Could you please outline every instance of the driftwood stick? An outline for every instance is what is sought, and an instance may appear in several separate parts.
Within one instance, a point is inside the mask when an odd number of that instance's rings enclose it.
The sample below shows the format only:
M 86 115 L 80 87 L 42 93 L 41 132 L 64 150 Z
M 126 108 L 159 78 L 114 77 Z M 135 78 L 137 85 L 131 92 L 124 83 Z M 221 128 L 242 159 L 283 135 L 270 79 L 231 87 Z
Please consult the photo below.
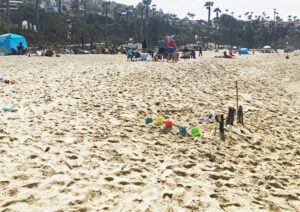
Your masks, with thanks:
M 238 123 L 243 124 L 244 124 L 243 121 L 243 108 L 240 104 L 238 111 L 237 118 L 238 116 Z
M 234 121 L 234 118 L 236 111 L 234 107 L 229 107 L 228 112 L 228 114 L 226 118 L 226 125 L 233 125 Z
M 224 115 L 222 115 L 224 114 L 220 115 L 219 122 L 219 129 L 220 133 L 224 134 Z
M 237 112 L 239 108 L 238 105 L 238 81 L 236 81 L 236 99 L 237 105 L 236 110 Z M 238 120 L 236 121 L 239 123 Z M 237 118 L 238 119 L 238 115 Z

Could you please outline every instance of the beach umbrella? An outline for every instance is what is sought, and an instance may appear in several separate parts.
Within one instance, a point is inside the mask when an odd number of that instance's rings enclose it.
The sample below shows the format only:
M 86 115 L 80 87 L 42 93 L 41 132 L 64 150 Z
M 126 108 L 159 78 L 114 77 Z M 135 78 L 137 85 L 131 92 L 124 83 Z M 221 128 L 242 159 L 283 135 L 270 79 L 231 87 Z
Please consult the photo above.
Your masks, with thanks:
M 265 46 L 262 48 L 267 49 L 271 49 L 271 46 Z
M 240 54 L 248 54 L 248 49 L 247 48 L 244 48 L 240 49 Z
M 5 35 L 0 35 L 0 46 L 2 49 L 1 51 L 3 51 L 3 48 L 10 54 L 12 53 L 12 49 L 18 50 L 17 48 L 19 45 L 19 43 L 22 43 L 24 48 L 28 48 L 26 40 L 23 36 L 18 35 L 14 34 L 3 34 Z

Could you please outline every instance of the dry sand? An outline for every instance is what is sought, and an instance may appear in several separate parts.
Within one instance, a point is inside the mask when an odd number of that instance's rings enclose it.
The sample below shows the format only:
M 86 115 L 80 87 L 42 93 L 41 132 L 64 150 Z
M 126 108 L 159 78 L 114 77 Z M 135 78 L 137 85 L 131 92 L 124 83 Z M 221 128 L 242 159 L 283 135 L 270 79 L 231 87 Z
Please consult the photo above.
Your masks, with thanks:
M 283 55 L 252 55 L 240 57 L 235 60 L 213 58 L 214 53 L 205 53 L 205 58 L 182 61 L 176 64 L 147 62 L 126 62 L 125 56 L 83 55 L 63 56 L 59 58 L 33 57 L 0 57 L 0 77 L 11 79 L 22 78 L 13 85 L 0 84 L 1 109 L 0 138 L 0 211 L 185 211 L 300 211 L 300 106 L 299 101 L 300 57 L 293 57 L 289 60 L 285 60 Z M 226 141 L 221 141 L 219 135 L 214 135 L 217 123 L 204 123 L 196 119 L 213 112 L 226 114 L 228 106 L 235 106 L 235 80 L 239 80 L 240 102 L 246 112 L 244 119 L 245 126 L 226 126 Z M 185 125 L 190 129 L 198 127 L 203 135 L 201 138 L 181 135 L 176 127 L 166 131 L 162 126 L 145 125 L 145 117 L 163 117 L 180 125 Z M 5 113 L 2 109 L 16 103 L 16 111 Z

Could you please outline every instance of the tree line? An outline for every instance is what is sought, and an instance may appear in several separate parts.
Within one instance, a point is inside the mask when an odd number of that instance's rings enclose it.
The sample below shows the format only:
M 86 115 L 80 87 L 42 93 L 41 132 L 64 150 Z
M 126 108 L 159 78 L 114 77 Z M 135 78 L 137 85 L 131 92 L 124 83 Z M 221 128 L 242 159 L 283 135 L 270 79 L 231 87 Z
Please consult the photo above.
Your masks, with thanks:
M 192 44 L 196 42 L 195 35 L 199 35 L 201 43 L 212 43 L 217 47 L 223 45 L 237 46 L 251 48 L 260 48 L 265 45 L 271 45 L 276 48 L 284 48 L 286 40 L 295 47 L 300 48 L 300 34 L 298 29 L 294 25 L 286 24 L 282 24 L 282 20 L 279 15 L 278 11 L 274 8 L 274 19 L 272 19 L 264 13 L 260 16 L 256 16 L 251 12 L 245 13 L 245 19 L 243 20 L 241 14 L 236 19 L 233 12 L 229 13 L 228 8 L 224 14 L 219 7 L 213 8 L 214 4 L 211 0 L 203 5 L 207 10 L 208 20 L 194 20 L 195 14 L 189 12 L 185 18 L 178 18 L 176 14 L 165 13 L 161 10 L 157 10 L 155 5 L 151 5 L 152 0 L 144 0 L 135 6 L 125 6 L 109 1 L 104 1 L 99 5 L 90 5 L 88 0 L 72 0 L 71 7 L 69 11 L 62 5 L 60 0 L 58 0 L 58 13 L 48 13 L 39 7 L 39 0 L 32 2 L 22 4 L 14 14 L 10 14 L 6 12 L 3 2 L 6 0 L 1 0 L 1 23 L 0 34 L 8 32 L 25 35 L 30 45 L 41 48 L 48 47 L 67 46 L 71 45 L 86 48 L 104 43 L 104 45 L 113 44 L 120 45 L 128 42 L 131 37 L 136 42 L 140 42 L 145 39 L 148 47 L 156 46 L 158 41 L 168 36 L 174 35 L 178 45 Z M 25 30 L 21 25 L 25 19 L 28 25 Z M 295 15 L 293 20 L 298 20 Z M 212 18 L 214 12 L 216 17 Z

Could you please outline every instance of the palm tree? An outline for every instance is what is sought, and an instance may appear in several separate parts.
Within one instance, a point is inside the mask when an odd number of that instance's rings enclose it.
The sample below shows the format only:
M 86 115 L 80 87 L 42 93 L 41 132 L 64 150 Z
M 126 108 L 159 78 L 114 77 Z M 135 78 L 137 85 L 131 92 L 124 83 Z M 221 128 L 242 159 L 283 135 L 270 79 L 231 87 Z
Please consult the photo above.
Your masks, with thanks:
M 127 6 L 126 9 L 126 18 L 127 24 L 129 21 L 129 16 L 130 14 L 133 10 L 133 6 Z
M 247 20 L 249 13 L 250 12 L 247 12 L 243 15 L 245 15 L 246 19 Z
M 108 40 L 108 14 L 110 9 L 109 7 L 111 2 L 109 1 L 103 1 L 101 5 L 102 9 L 104 10 L 105 16 L 105 39 L 107 43 Z
M 138 20 L 139 10 L 137 6 L 135 8 L 133 5 L 133 9 L 132 11 L 134 18 L 134 26 L 135 34 L 134 38 L 136 42 L 137 41 L 139 37 L 138 26 L 137 28 L 138 22 Z
M 149 5 L 151 4 L 152 0 L 143 0 L 143 4 L 144 4 L 146 8 L 145 11 L 146 27 L 146 40 L 147 48 L 149 48 Z
M 261 20 L 261 16 L 258 16 L 258 20 L 260 21 Z
M 188 12 L 187 17 L 189 17 L 193 20 L 195 16 L 195 14 Z
M 297 20 L 297 16 L 294 16 L 293 19 L 295 22 Z
M 263 20 L 267 19 L 266 18 L 266 12 L 263 12 L 262 14 L 263 16 Z
M 277 11 L 276 13 L 276 8 L 274 8 L 274 22 L 276 19 L 276 15 Z
M 114 14 L 114 18 L 117 19 L 119 8 L 120 10 L 120 6 L 121 5 L 117 4 L 116 5 L 113 9 Z
M 62 12 L 62 7 L 61 0 L 58 0 L 58 11 L 60 15 Z
M 208 31 L 210 31 L 210 27 L 211 23 L 210 24 L 211 12 L 211 8 L 213 7 L 214 3 L 215 2 L 209 1 L 205 3 L 204 8 L 205 6 L 208 11 Z
M 1 3 L 0 2 L 1 8 L 1 13 L 2 27 L 1 26 L 2 30 L 3 32 L 4 30 L 4 13 L 3 4 L 3 0 L 0 1 Z
M 9 5 L 9 0 L 7 0 L 7 6 L 6 4 L 7 8 L 7 32 L 10 33 L 10 15 L 9 8 L 10 10 Z
M 276 12 L 277 17 L 276 15 L 276 21 L 281 21 L 281 19 L 278 12 L 277 14 Z
M 89 0 L 83 0 L 82 3 L 84 7 L 84 13 L 86 17 L 88 13 L 88 9 L 89 5 L 88 6 Z M 61 1 L 62 0 L 60 0 L 60 1 Z
M 229 9 L 224 10 L 226 11 L 226 14 L 228 14 Z
M 79 14 L 80 4 L 79 0 L 72 0 L 71 4 L 71 8 L 74 15 L 78 18 L 79 18 Z
M 240 20 L 242 16 L 242 15 L 237 16 L 239 17 Z
M 288 20 L 291 20 L 292 15 L 289 15 L 288 18 Z
M 215 8 L 213 12 L 217 13 L 216 14 L 216 18 L 219 18 L 219 13 L 221 13 L 221 12 L 220 8 Z
M 152 13 L 153 11 L 152 17 L 154 17 L 156 9 L 157 9 L 157 5 L 155 4 L 153 4 L 152 7 Z
M 231 15 L 234 16 L 234 12 L 231 12 Z
M 137 13 L 140 13 L 141 18 L 141 22 L 140 37 L 140 42 L 143 38 L 143 27 L 144 17 L 144 13 L 145 7 L 143 3 L 139 3 L 136 7 Z
M 39 12 L 40 2 L 41 1 L 37 0 L 36 0 L 35 4 L 36 2 L 35 8 L 36 6 L 35 10 L 36 8 L 36 25 L 38 32 L 40 29 L 40 17 Z

